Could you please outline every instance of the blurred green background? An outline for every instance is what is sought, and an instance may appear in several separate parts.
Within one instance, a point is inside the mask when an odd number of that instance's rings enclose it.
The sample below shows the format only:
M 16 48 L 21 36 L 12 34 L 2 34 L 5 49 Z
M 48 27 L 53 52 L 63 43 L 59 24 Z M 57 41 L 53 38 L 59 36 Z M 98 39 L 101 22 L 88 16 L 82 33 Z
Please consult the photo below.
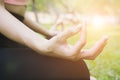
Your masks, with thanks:
M 33 12 L 33 14 L 37 13 L 38 22 L 42 25 L 43 25 L 47 28 L 50 28 L 55 21 L 58 16 L 64 15 L 65 18 L 64 25 L 66 27 L 80 23 L 84 20 L 88 21 L 87 22 L 87 43 L 85 47 L 83 48 L 87 49 L 91 48 L 97 40 L 98 40 L 104 35 L 108 34 L 110 37 L 107 45 L 101 54 L 94 60 L 85 60 L 88 66 L 91 75 L 97 78 L 97 80 L 120 80 L 120 0 L 32 0 L 29 3 L 28 8 L 28 12 Z M 71 43 L 72 44 L 74 44 L 79 38 L 79 34 L 72 37 L 67 41 Z M 47 19 L 42 20 L 38 18 L 44 18 L 40 16 L 45 16 L 43 17 Z M 68 20 L 70 22 L 65 22 Z M 35 1 L 35 3 L 33 2 Z M 50 21 L 49 19 L 50 17 Z M 45 17 L 46 16 L 48 17 Z

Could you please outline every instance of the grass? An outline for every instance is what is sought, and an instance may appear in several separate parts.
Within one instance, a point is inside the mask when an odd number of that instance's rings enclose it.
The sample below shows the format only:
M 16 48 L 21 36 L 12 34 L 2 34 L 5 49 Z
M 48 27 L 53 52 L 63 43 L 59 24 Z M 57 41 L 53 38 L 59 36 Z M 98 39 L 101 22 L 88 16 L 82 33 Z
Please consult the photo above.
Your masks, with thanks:
M 86 44 L 85 49 L 88 48 L 92 47 L 92 46 L 95 42 L 96 41 L 100 39 L 100 37 L 101 37 L 106 34 L 110 35 L 110 37 L 107 45 L 101 54 L 94 60 L 86 60 L 86 62 L 90 71 L 91 75 L 97 78 L 97 80 L 120 80 L 120 42 L 119 44 L 120 40 L 120 25 L 105 25 L 107 26 L 103 26 L 102 28 L 97 28 L 89 26 L 88 25 L 87 32 L 88 36 L 86 37 L 88 37 L 87 42 L 87 46 Z M 71 43 L 76 43 L 74 42 L 78 39 L 78 35 L 77 35 L 73 37 L 69 40 L 70 42 Z
M 87 43 L 85 47 L 85 49 L 89 48 L 93 47 L 92 46 L 95 42 L 96 41 L 100 39 L 100 37 L 101 37 L 105 34 L 111 35 L 110 36 L 110 38 L 107 45 L 101 54 L 94 60 L 85 60 L 87 64 L 90 71 L 90 74 L 95 77 L 98 79 L 96 80 L 120 80 L 120 25 L 107 25 L 100 28 L 97 28 L 90 26 L 87 27 Z M 79 39 L 79 35 L 76 35 L 72 37 L 67 41 L 70 42 L 72 44 L 73 44 Z

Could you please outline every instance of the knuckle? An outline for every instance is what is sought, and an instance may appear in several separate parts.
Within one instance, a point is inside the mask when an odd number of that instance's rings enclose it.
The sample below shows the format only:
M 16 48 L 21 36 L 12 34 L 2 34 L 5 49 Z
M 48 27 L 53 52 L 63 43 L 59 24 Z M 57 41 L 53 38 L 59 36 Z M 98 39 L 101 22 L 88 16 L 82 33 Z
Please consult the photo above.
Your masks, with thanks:
M 90 60 L 95 60 L 96 57 L 95 56 L 91 54 L 89 57 Z
M 66 31 L 71 34 L 74 34 L 78 31 L 73 28 L 71 28 Z
M 65 32 L 70 35 L 71 35 L 75 32 L 71 29 L 70 29 Z
M 95 60 L 95 58 L 93 57 L 89 58 L 92 60 Z
M 86 43 L 86 40 L 81 40 L 81 44 L 83 47 Z

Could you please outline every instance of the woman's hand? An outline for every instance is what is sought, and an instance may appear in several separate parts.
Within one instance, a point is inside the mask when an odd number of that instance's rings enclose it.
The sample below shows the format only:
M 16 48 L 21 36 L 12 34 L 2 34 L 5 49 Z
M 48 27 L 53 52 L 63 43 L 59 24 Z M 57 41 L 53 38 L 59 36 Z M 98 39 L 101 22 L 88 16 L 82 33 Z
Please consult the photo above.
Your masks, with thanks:
M 87 50 L 83 50 L 81 51 L 79 56 L 84 59 L 94 60 L 102 51 L 107 43 L 108 37 L 109 36 L 103 36 L 100 40 L 96 42 L 96 43 L 91 49 Z
M 78 27 L 71 28 L 62 32 L 59 34 L 55 36 L 49 40 L 48 41 L 47 48 L 49 52 L 49 53 L 51 56 L 56 55 L 56 57 L 61 57 L 67 59 L 74 60 L 78 60 L 82 58 L 83 59 L 95 59 L 101 52 L 105 46 L 107 42 L 108 38 L 109 37 L 104 37 L 99 40 L 101 41 L 99 41 L 93 46 L 94 47 L 88 50 L 83 50 L 81 49 L 85 46 L 86 40 L 86 26 L 84 25 L 78 25 Z M 69 46 L 71 45 L 67 43 L 67 39 L 72 36 L 78 33 L 79 32 L 81 31 L 80 38 L 80 40 L 73 46 Z
M 48 36 L 45 38 L 49 39 L 53 37 L 61 32 L 65 31 L 64 30 L 64 16 L 60 15 L 57 19 L 52 27 L 50 28 L 49 33 L 51 36 Z M 60 30 L 58 30 L 58 27 L 60 27 Z
M 48 43 L 48 48 L 51 52 L 51 54 L 55 54 L 60 56 L 63 57 L 69 57 L 67 58 L 74 56 L 72 55 L 78 54 L 79 51 L 82 46 L 83 46 L 84 42 L 80 40 L 79 43 L 74 46 L 70 46 L 67 42 L 67 39 L 71 36 L 79 32 L 79 31 L 84 29 L 85 28 L 79 25 L 78 27 L 72 28 L 71 28 L 60 33 L 49 40 L 48 41 L 49 45 Z

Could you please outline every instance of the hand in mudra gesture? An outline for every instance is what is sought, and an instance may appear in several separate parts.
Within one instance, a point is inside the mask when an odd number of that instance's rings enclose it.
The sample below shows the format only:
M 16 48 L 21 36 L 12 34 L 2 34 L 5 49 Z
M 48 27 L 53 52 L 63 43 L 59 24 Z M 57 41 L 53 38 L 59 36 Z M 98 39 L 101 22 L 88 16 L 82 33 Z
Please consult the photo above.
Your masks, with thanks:
M 98 41 L 96 43 L 93 47 L 87 50 L 83 50 L 81 49 L 85 46 L 86 42 L 86 26 L 84 25 L 78 25 L 77 27 L 71 28 L 68 29 L 58 34 L 47 41 L 46 47 L 47 51 L 48 49 L 49 55 L 63 58 L 73 60 L 78 60 L 82 58 L 83 59 L 89 59 L 91 60 L 96 58 L 101 52 L 105 46 L 107 42 L 108 38 L 108 36 L 104 36 Z M 72 36 L 78 33 L 79 32 L 81 32 L 80 36 L 80 40 L 76 42 L 76 44 L 72 46 L 68 43 L 67 44 L 67 39 Z

